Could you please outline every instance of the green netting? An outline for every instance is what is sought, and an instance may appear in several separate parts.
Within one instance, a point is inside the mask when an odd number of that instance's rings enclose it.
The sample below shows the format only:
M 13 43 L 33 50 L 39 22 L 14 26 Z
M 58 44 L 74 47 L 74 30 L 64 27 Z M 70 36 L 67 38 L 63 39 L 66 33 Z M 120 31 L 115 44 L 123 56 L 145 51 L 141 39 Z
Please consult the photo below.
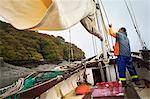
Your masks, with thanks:
M 34 76 L 31 76 L 26 79 L 25 79 L 23 88 L 21 89 L 24 90 L 25 90 L 32 87 L 36 85 L 36 83 L 41 82 L 43 82 L 56 77 L 59 76 L 64 75 L 64 72 L 62 71 L 54 71 L 52 72 L 40 73 L 37 75 L 33 77 Z M 12 95 L 5 98 L 7 99 L 17 99 L 17 94 Z M 4 93 L 4 90 L 3 91 Z
M 62 71 L 55 71 L 53 72 L 45 73 L 41 73 L 34 77 L 31 76 L 25 80 L 23 89 L 21 90 L 23 90 L 33 87 L 36 83 L 41 82 L 43 82 L 52 78 L 54 78 L 61 75 L 64 75 L 64 72 Z
M 26 79 L 24 83 L 24 85 L 22 89 L 23 90 L 27 89 L 34 86 L 36 82 L 35 78 L 30 77 Z

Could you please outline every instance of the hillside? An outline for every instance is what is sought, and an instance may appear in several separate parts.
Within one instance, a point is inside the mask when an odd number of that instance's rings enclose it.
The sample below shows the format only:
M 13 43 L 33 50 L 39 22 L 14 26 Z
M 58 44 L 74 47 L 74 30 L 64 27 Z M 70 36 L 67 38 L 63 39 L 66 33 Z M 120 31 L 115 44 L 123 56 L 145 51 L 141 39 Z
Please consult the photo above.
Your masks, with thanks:
M 43 61 L 50 62 L 54 62 L 58 61 L 67 60 L 69 59 L 70 43 L 65 41 L 66 40 L 62 37 L 58 36 L 59 37 L 54 37 L 53 35 L 41 34 L 41 33 L 26 31 L 28 30 L 22 31 L 15 29 L 10 25 L 6 23 L 2 22 L 0 22 L 0 57 L 3 57 L 4 61 L 11 62 L 19 61 L 34 62 L 34 61 L 38 62 Z M 82 58 L 84 58 L 84 52 L 79 48 L 76 45 L 72 44 L 73 51 L 74 57 L 75 60 L 79 60 Z

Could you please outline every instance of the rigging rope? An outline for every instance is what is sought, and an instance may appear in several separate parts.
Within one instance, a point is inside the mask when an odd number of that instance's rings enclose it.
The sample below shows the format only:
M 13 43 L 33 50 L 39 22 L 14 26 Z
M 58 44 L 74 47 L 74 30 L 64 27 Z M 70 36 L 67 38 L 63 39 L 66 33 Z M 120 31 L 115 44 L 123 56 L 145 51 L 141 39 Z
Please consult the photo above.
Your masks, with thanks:
M 105 24 L 103 15 L 101 9 L 100 10 L 99 8 L 101 17 L 103 29 L 105 38 L 105 45 L 108 47 L 106 48 L 110 48 L 110 45 L 108 41 L 108 32 Z
M 109 26 L 110 22 L 107 14 L 102 0 L 100 0 L 100 3 L 101 3 L 103 10 L 106 17 L 107 23 Z M 114 46 L 113 38 L 111 37 L 111 44 L 112 44 L 112 48 Z M 107 32 L 108 33 L 108 31 Z M 112 49 L 113 49 L 113 48 Z
M 137 22 L 133 8 L 130 0 L 129 1 L 130 7 L 133 14 L 133 18 L 134 16 L 136 26 L 139 32 L 139 35 L 143 43 L 144 44 L 143 49 L 147 49 L 146 43 L 142 40 L 141 33 L 139 28 Z
M 130 16 L 134 27 L 139 38 L 141 45 L 143 49 L 147 49 L 146 44 L 142 39 L 140 31 L 138 27 L 138 26 L 135 16 L 132 5 L 131 6 L 131 1 L 130 4 L 130 9 L 129 7 L 126 0 L 124 0 L 125 4 Z M 130 10 L 131 7 L 131 12 Z
M 110 24 L 108 23 L 110 23 L 105 9 L 103 4 L 102 0 L 100 0 L 100 2 L 104 11 L 104 15 L 105 14 L 108 25 Z

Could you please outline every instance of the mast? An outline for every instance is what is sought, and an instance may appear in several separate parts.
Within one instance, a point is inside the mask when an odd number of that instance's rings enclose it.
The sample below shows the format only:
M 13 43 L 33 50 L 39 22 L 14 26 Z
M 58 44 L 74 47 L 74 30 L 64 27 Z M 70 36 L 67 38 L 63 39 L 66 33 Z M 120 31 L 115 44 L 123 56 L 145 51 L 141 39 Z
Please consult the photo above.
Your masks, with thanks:
M 100 6 L 100 1 L 98 0 L 94 1 L 96 2 L 97 9 L 96 14 L 96 18 L 98 30 L 102 33 L 103 38 L 104 38 L 101 44 L 102 49 L 104 57 L 103 61 L 105 65 L 104 67 L 106 68 L 106 74 L 107 80 L 105 79 L 104 81 L 111 81 L 111 77 L 109 67 L 111 65 L 107 64 L 109 63 L 109 59 L 107 55 L 108 51 L 108 45 L 109 47 L 108 39 L 107 30 L 105 25 L 104 20 Z M 102 32 L 100 24 L 102 24 L 103 32 Z

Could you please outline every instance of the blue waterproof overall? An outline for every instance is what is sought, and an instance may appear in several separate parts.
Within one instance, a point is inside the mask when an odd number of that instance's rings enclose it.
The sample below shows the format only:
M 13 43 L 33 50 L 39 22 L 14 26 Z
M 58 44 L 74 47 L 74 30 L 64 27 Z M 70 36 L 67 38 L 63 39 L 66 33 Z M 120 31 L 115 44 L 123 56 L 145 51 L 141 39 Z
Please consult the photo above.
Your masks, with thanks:
M 139 80 L 138 79 L 137 73 L 133 65 L 131 54 L 130 46 L 128 36 L 127 38 L 127 34 L 126 32 L 120 33 L 122 32 L 117 32 L 116 35 L 116 41 L 118 42 L 119 46 L 119 52 L 118 56 L 117 61 L 119 76 L 119 80 L 122 81 L 126 81 L 126 68 L 127 68 L 131 76 L 133 81 Z
M 133 81 L 137 81 L 138 79 L 138 77 L 135 69 L 132 62 L 132 57 L 130 56 L 131 57 L 119 55 L 117 59 L 118 70 L 119 74 L 119 80 L 122 81 L 126 81 L 126 67 L 129 72 L 131 76 Z

